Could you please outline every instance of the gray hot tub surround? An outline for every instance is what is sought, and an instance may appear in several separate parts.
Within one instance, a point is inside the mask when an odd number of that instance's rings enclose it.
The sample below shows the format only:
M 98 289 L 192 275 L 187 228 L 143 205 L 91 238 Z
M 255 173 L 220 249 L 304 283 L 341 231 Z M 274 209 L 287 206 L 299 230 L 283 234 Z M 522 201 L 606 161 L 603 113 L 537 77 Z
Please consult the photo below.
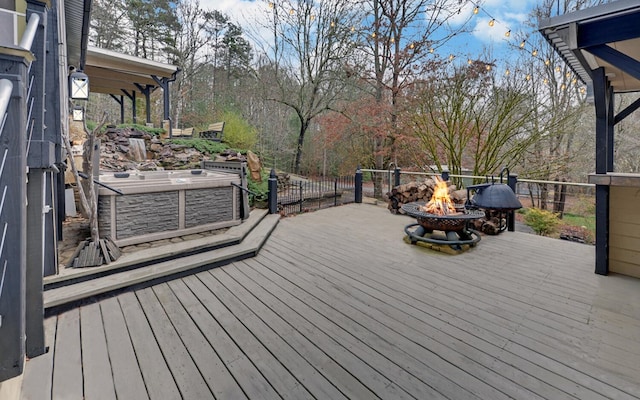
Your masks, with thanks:
M 100 182 L 122 191 L 123 196 L 103 187 L 98 188 L 98 218 L 100 235 L 110 237 L 117 245 L 122 246 L 169 238 L 237 225 L 241 223 L 240 207 L 242 191 L 232 184 L 241 185 L 240 174 L 208 170 L 185 170 L 183 171 L 134 171 L 122 173 L 101 173 L 99 177 Z

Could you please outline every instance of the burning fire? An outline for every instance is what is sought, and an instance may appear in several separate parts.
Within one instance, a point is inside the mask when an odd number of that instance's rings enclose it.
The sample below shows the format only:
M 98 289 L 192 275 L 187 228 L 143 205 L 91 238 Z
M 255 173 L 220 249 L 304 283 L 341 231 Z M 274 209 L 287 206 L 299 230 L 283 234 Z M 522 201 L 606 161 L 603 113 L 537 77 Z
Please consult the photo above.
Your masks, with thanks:
M 425 212 L 438 215 L 447 215 L 457 213 L 449 194 L 447 182 L 442 180 L 438 177 L 434 177 L 436 184 L 431 200 L 422 208 Z

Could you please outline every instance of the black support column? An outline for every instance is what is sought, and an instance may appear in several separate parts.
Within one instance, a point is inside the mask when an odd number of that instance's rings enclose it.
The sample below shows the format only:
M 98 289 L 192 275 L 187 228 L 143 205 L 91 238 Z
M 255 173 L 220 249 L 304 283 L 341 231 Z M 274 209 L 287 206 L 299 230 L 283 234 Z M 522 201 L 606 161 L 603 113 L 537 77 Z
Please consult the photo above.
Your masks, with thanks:
M 33 58 L 30 52 L 25 50 L 18 50 L 19 55 L 5 53 L 0 48 L 0 83 L 3 100 L 7 100 L 6 118 L 3 128 L 0 132 L 0 162 L 2 166 L 0 173 L 0 193 L 4 198 L 1 203 L 0 218 L 0 275 L 2 283 L 0 293 L 0 381 L 14 377 L 22 373 L 26 346 L 25 337 L 26 247 L 26 151 L 27 137 L 26 132 L 27 110 L 27 73 L 29 65 Z
M 614 125 L 613 108 L 614 98 L 613 91 L 609 84 L 603 67 L 593 71 L 594 98 L 596 114 L 596 174 L 605 174 L 613 171 L 613 129 Z M 596 261 L 595 274 L 607 275 L 609 271 L 608 258 L 609 243 L 608 230 L 610 185 L 596 185 Z
M 170 88 L 169 84 L 176 80 L 177 74 L 180 70 L 174 72 L 171 78 L 160 78 L 154 75 L 151 76 L 162 89 L 163 91 L 163 120 L 169 121 L 169 137 L 172 138 L 172 122 L 170 116 Z
M 133 89 L 130 94 L 129 92 L 123 89 L 120 90 L 131 100 L 132 104 L 132 119 L 134 124 L 138 123 L 137 122 L 136 100 L 136 93 Z
M 134 83 L 135 85 L 145 97 L 145 103 L 146 121 L 147 123 L 151 123 L 151 110 L 150 95 L 153 90 L 156 87 L 152 85 L 147 85 L 143 86 L 137 83 Z
M 124 124 L 125 119 L 124 112 L 124 99 L 122 95 L 119 96 L 119 97 L 112 94 L 110 94 L 110 97 L 116 101 L 120 106 L 120 118 L 121 124 Z

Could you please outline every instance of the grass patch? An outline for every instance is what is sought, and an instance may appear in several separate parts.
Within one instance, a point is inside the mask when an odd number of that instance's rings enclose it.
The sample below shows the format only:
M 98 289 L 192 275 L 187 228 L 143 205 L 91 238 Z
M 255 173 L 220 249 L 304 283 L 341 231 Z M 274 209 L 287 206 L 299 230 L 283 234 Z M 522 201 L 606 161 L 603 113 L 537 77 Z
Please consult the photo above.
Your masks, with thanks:
M 595 216 L 586 216 L 569 213 L 565 213 L 562 219 L 563 223 L 567 225 L 578 226 L 580 227 L 584 226 L 589 230 L 595 232 Z

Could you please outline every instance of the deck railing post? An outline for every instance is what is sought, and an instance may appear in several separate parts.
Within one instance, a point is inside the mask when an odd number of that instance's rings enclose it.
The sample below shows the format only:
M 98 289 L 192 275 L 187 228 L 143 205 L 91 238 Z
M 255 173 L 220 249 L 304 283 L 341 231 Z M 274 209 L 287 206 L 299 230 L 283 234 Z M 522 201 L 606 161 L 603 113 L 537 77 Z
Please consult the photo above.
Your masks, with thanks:
M 448 182 L 450 178 L 450 174 L 448 170 L 443 170 L 441 176 L 442 180 L 446 182 L 447 180 Z
M 358 166 L 355 175 L 355 203 L 362 203 L 363 195 L 363 175 L 360 166 Z
M 274 169 L 271 169 L 270 176 L 268 180 L 268 206 L 269 214 L 277 214 L 277 189 L 278 191 L 277 184 L 277 176 Z
M 301 181 L 299 181 L 299 213 L 302 213 L 303 209 L 303 200 L 304 202 L 303 195 L 303 182 Z
M 394 170 L 394 187 L 396 187 L 400 185 L 400 176 L 401 170 L 400 168 L 396 166 Z
M 515 212 L 516 211 L 512 210 L 507 213 L 507 228 L 509 232 L 515 232 Z M 517 174 L 508 174 L 507 179 L 507 184 L 513 191 L 517 196 Z

